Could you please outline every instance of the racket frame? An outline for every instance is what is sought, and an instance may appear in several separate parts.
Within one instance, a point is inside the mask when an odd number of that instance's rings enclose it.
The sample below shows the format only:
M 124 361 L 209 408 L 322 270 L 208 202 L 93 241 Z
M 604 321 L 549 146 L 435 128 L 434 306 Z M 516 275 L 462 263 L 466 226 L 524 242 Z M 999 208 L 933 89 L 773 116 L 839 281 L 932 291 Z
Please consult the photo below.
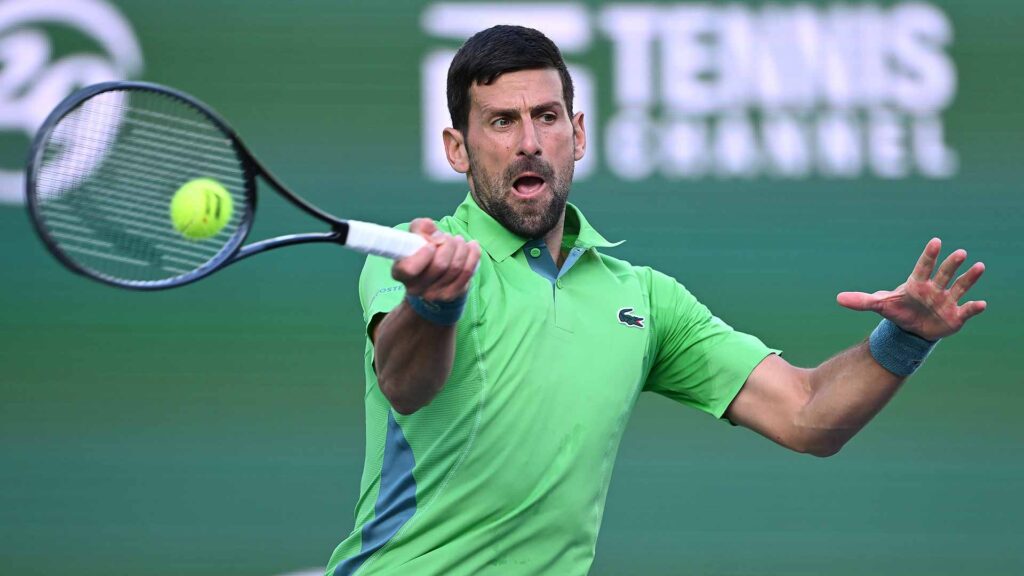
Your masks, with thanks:
M 80 274 L 109 285 L 136 290 L 157 290 L 182 286 L 203 278 L 224 267 L 253 255 L 289 245 L 326 242 L 344 245 L 348 237 L 349 223 L 314 206 L 292 192 L 257 159 L 227 122 L 208 105 L 181 91 L 159 84 L 137 81 L 112 81 L 91 85 L 77 90 L 62 101 L 48 116 L 36 134 L 30 149 L 26 173 L 26 199 L 32 224 L 49 252 L 68 268 Z M 139 90 L 154 92 L 181 101 L 198 111 L 208 119 L 230 140 L 243 169 L 244 189 L 247 205 L 237 230 L 214 257 L 194 270 L 171 278 L 153 281 L 126 280 L 109 276 L 87 268 L 67 256 L 45 226 L 35 190 L 44 153 L 53 131 L 61 120 L 89 99 L 106 92 Z M 256 177 L 262 178 L 290 203 L 309 215 L 330 225 L 332 231 L 326 232 L 292 234 L 270 238 L 243 246 L 251 229 L 257 206 Z

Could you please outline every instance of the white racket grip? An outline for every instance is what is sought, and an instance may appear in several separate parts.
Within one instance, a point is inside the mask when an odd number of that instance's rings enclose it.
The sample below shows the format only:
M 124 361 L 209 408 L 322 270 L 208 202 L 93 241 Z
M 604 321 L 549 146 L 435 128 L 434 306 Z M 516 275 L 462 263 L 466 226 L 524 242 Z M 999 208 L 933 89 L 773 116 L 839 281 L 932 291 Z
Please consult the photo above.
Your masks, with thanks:
M 347 220 L 349 228 L 345 246 L 364 253 L 377 255 L 393 259 L 399 259 L 413 254 L 427 242 L 424 238 L 415 234 L 371 223 L 352 220 Z

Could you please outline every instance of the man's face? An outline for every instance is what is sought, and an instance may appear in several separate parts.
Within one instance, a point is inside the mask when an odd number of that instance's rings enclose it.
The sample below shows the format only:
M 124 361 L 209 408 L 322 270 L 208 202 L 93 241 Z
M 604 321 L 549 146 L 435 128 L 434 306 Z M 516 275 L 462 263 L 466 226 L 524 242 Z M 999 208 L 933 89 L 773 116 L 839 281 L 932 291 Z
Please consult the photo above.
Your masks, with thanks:
M 583 157 L 585 142 L 582 113 L 570 119 L 563 97 L 560 75 L 553 69 L 517 71 L 501 75 L 490 85 L 473 85 L 470 90 L 471 103 L 465 144 L 469 162 L 469 184 L 474 197 L 483 210 L 512 232 L 527 238 L 541 238 L 561 223 L 576 161 Z

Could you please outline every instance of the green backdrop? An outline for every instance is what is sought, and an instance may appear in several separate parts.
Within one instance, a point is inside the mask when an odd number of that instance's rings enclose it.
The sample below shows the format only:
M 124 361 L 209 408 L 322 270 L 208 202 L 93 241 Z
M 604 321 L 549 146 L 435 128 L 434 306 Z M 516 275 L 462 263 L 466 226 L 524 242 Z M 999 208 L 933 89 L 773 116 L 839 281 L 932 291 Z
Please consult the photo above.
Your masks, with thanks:
M 1024 574 L 1024 436 L 1019 420 L 1024 394 L 1018 351 L 1021 320 L 1024 112 L 1024 38 L 1019 31 L 1024 5 L 1016 0 L 935 1 L 952 22 L 956 37 L 948 49 L 959 76 L 956 99 L 943 114 L 947 140 L 959 153 L 959 172 L 949 179 L 724 179 L 623 181 L 601 165 L 571 195 L 608 238 L 629 240 L 614 255 L 674 274 L 721 317 L 784 351 L 790 362 L 810 366 L 865 337 L 878 320 L 836 306 L 837 291 L 890 289 L 905 279 L 927 239 L 936 235 L 989 267 L 975 291 L 990 309 L 945 343 L 880 416 L 838 455 L 826 460 L 792 454 L 757 436 L 654 396 L 644 394 L 629 425 L 616 466 L 593 574 Z M 362 258 L 330 246 L 299 247 L 260 256 L 184 289 L 138 294 L 102 286 L 64 271 L 34 237 L 23 206 L 0 204 L 0 574 L 270 575 L 322 565 L 351 526 L 362 460 L 362 327 L 355 287 Z M 429 49 L 458 45 L 423 33 L 423 4 L 401 2 L 116 0 L 139 39 L 144 58 L 142 77 L 195 94 L 225 115 L 266 165 L 298 192 L 333 213 L 386 223 L 448 213 L 464 197 L 463 185 L 429 181 L 421 165 L 420 62 Z M 253 237 L 308 230 L 311 221 L 273 196 L 263 196 Z M 587 55 L 573 58 L 591 67 L 601 108 L 610 109 L 610 45 L 597 34 Z M 7 168 L 21 163 L 27 142 L 9 134 L 0 140 L 0 157 Z M 66 52 L 89 48 L 89 40 L 56 26 L 46 26 Z

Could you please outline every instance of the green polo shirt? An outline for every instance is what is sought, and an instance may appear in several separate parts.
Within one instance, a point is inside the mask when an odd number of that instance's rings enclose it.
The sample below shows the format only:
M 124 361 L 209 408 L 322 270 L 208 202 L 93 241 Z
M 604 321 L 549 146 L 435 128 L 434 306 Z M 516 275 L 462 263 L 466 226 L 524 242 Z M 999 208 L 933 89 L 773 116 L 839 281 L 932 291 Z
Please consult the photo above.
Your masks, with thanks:
M 654 391 L 720 418 L 755 366 L 772 351 L 754 337 L 736 331 L 709 312 L 682 285 L 666 275 L 607 256 L 599 250 L 614 247 L 593 228 L 574 205 L 567 206 L 564 247 L 568 257 L 558 270 L 542 242 L 523 239 L 505 229 L 467 197 L 454 214 L 437 223 L 441 230 L 479 241 L 484 253 L 470 289 L 466 309 L 457 326 L 456 356 L 449 380 L 429 405 L 406 417 L 394 411 L 380 391 L 373 367 L 373 346 L 367 339 L 365 358 L 366 453 L 354 529 L 337 548 L 328 565 L 328 575 L 389 575 L 586 574 L 593 560 L 613 463 L 628 418 L 641 391 Z M 390 277 L 391 261 L 369 256 L 358 284 L 366 323 L 396 307 L 404 297 L 404 287 Z

